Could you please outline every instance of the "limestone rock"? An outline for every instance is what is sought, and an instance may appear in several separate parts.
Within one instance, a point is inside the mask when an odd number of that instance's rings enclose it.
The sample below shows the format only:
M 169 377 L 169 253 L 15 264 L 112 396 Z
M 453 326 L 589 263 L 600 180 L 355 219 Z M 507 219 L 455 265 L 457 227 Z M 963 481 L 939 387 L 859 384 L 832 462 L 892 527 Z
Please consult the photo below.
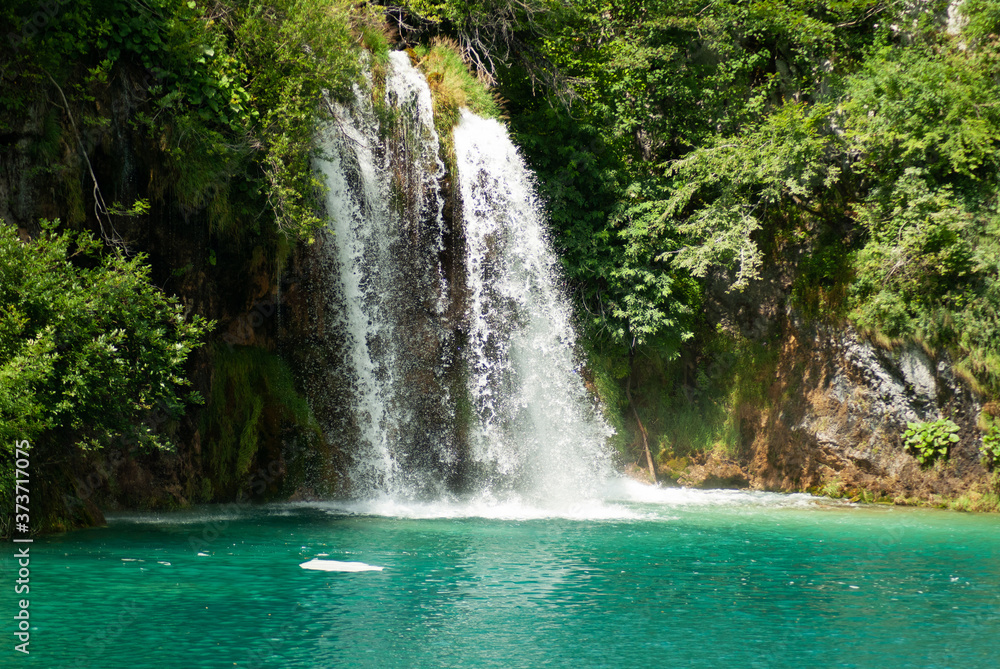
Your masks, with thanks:
M 894 498 L 933 500 L 938 496 L 955 496 L 986 483 L 988 474 L 979 462 L 980 431 L 976 425 L 981 406 L 978 397 L 953 374 L 950 361 L 945 353 L 932 354 L 913 344 L 889 350 L 868 341 L 848 325 L 811 327 L 795 324 L 783 336 L 781 362 L 768 396 L 782 399 L 766 409 L 759 409 L 745 420 L 744 433 L 750 436 L 749 478 L 752 488 L 772 490 L 818 490 L 832 483 L 848 490 L 855 488 Z M 903 447 L 901 436 L 908 422 L 934 421 L 945 416 L 959 425 L 961 441 L 952 447 L 947 461 L 924 470 Z
M 684 486 L 700 488 L 747 488 L 750 482 L 747 472 L 734 461 L 714 451 L 712 451 L 703 462 L 691 465 L 678 477 L 678 483 Z

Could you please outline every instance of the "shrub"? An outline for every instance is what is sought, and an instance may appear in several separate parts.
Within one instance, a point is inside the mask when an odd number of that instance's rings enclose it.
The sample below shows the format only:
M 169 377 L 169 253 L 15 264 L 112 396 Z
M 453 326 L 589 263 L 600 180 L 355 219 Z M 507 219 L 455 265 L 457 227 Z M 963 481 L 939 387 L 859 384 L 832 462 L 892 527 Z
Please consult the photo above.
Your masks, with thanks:
M 149 279 L 150 270 L 142 254 L 127 259 L 118 252 L 99 254 L 100 243 L 88 234 L 55 233 L 55 223 L 42 222 L 44 233 L 30 243 L 20 240 L 16 229 L 0 222 L 0 455 L 0 513 L 12 499 L 14 441 L 31 441 L 35 464 L 47 467 L 69 466 L 84 452 L 121 444 L 170 448 L 169 427 L 189 403 L 202 401 L 185 377 L 186 361 L 212 324 L 197 316 L 187 321 L 178 299 L 164 295 Z
M 908 429 L 904 432 L 903 437 L 906 450 L 912 454 L 923 467 L 929 466 L 939 459 L 947 459 L 950 446 L 959 441 L 958 431 L 959 427 L 949 419 L 940 419 L 932 422 L 908 423 Z
M 986 432 L 983 436 L 980 451 L 985 461 L 985 465 L 992 470 L 996 468 L 1000 463 L 1000 425 L 994 423 Z
M 98 255 L 99 243 L 90 234 L 56 233 L 54 223 L 43 222 L 44 234 L 29 243 L 21 242 L 14 228 L 0 223 L 0 433 L 8 441 L 14 437 L 33 439 L 51 429 L 87 448 L 137 429 L 144 413 L 161 404 L 178 414 L 186 402 L 200 400 L 185 390 L 184 366 L 188 356 L 211 325 L 197 315 L 189 322 L 176 298 L 166 296 L 149 281 L 149 268 L 142 253 L 129 260 L 118 253 Z M 156 446 L 166 446 L 154 438 L 142 440 Z

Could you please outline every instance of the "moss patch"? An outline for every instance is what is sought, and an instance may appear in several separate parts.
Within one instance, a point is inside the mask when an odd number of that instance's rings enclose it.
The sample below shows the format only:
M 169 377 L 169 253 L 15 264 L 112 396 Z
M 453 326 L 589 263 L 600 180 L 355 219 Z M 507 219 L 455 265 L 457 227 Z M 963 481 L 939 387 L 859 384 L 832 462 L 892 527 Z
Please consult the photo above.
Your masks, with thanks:
M 279 465 L 283 455 L 276 448 L 282 444 L 284 437 L 297 433 L 311 441 L 320 437 L 320 430 L 307 402 L 296 389 L 292 372 L 284 360 L 265 350 L 252 347 L 228 347 L 216 346 L 214 358 L 215 365 L 211 389 L 201 423 L 204 468 L 213 480 L 214 498 L 233 497 L 246 490 L 254 465 L 263 466 L 273 480 L 284 479 L 285 469 Z M 277 492 L 271 484 L 262 487 L 253 486 L 255 494 Z M 263 452 L 264 445 L 271 445 L 269 452 Z

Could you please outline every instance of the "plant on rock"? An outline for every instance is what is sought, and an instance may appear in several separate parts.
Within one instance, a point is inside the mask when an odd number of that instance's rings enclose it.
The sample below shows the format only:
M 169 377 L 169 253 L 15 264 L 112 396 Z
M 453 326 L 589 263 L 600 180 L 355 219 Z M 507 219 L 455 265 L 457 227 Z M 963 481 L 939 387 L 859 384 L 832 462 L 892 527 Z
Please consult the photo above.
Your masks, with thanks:
M 982 438 L 982 444 L 980 448 L 980 452 L 984 459 L 984 465 L 993 470 L 1000 468 L 1000 425 L 992 424 Z
M 958 431 L 959 427 L 950 420 L 943 418 L 933 422 L 907 423 L 907 429 L 903 435 L 905 449 L 915 457 L 922 467 L 930 466 L 939 459 L 947 459 L 950 446 L 959 441 Z

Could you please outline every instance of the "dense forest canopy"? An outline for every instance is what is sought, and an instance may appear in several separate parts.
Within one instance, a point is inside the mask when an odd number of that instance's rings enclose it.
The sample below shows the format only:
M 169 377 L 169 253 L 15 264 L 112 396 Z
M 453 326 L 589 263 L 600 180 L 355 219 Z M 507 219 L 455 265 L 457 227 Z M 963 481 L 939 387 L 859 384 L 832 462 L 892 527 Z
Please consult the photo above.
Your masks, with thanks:
M 724 272 L 729 288 L 739 291 L 762 276 L 763 269 L 800 251 L 798 296 L 812 306 L 848 315 L 862 328 L 890 339 L 913 339 L 956 350 L 969 374 L 992 387 L 996 381 L 988 332 L 994 319 L 992 225 L 996 203 L 996 43 L 990 3 L 961 3 L 949 11 L 948 3 L 639 2 L 576 4 L 572 16 L 538 36 L 537 51 L 560 72 L 564 87 L 544 97 L 529 94 L 532 62 L 513 62 L 501 76 L 515 129 L 538 168 L 553 209 L 568 272 L 603 333 L 628 344 L 683 341 L 697 325 L 698 283 Z
M 495 31 L 483 30 L 481 14 L 451 3 L 413 3 L 412 11 L 436 18 L 435 28 L 455 32 L 475 63 L 497 78 L 513 125 L 549 199 L 566 270 L 582 307 L 591 317 L 591 338 L 632 347 L 648 345 L 674 356 L 699 329 L 714 328 L 701 310 L 705 290 L 743 290 L 784 266 L 792 271 L 793 308 L 812 314 L 849 318 L 856 326 L 886 342 L 914 341 L 954 354 L 959 370 L 982 389 L 997 389 L 996 309 L 997 35 L 998 5 L 990 2 L 653 2 L 498 3 L 509 20 Z M 484 49 L 508 55 L 501 65 L 477 53 Z
M 950 355 L 958 372 L 979 391 L 993 397 L 1000 389 L 1000 219 L 998 213 L 1000 150 L 1000 3 L 990 0 L 905 2 L 762 0 L 513 0 L 353 3 L 341 0 L 13 0 L 0 9 L 0 137 L 17 142 L 28 118 L 38 128 L 26 145 L 34 178 L 58 195 L 62 233 L 47 224 L 30 246 L 4 231 L 5 258 L 26 257 L 4 269 L 0 318 L 0 435 L 28 428 L 44 440 L 87 444 L 162 400 L 179 412 L 183 377 L 175 369 L 208 333 L 202 322 L 182 319 L 175 304 L 147 288 L 143 257 L 127 235 L 168 199 L 204 227 L 214 249 L 205 258 L 284 258 L 297 243 L 308 243 L 322 222 L 316 207 L 319 186 L 310 168 L 313 133 L 325 112 L 324 97 L 343 99 L 369 62 L 377 68 L 389 48 L 407 48 L 439 82 L 463 60 L 481 83 L 454 79 L 452 105 L 499 103 L 546 199 L 566 279 L 578 309 L 592 369 L 620 434 L 637 355 L 659 370 L 637 389 L 646 415 L 678 410 L 677 375 L 703 391 L 702 415 L 737 384 L 738 359 L 754 360 L 772 332 L 750 337 L 727 307 L 778 292 L 782 315 L 849 323 L 885 345 L 911 341 Z M 58 398 L 51 371 L 87 362 L 87 346 L 64 355 L 45 329 L 87 307 L 69 292 L 45 309 L 31 307 L 47 293 L 25 292 L 25 268 L 36 267 L 50 281 L 133 286 L 147 306 L 72 336 L 113 348 L 115 337 L 149 336 L 153 352 L 172 343 L 179 353 L 158 355 L 144 370 L 171 378 L 160 394 L 139 395 L 94 368 L 78 378 L 82 398 L 102 384 L 133 396 L 133 415 L 124 409 L 85 431 L 90 405 Z M 122 114 L 154 164 L 150 182 L 121 201 L 95 173 L 88 154 L 116 122 Z M 50 371 L 26 362 L 23 346 L 41 347 Z M 128 111 L 114 110 L 111 90 L 128 90 Z M 102 258 L 95 244 L 83 228 L 103 238 Z

